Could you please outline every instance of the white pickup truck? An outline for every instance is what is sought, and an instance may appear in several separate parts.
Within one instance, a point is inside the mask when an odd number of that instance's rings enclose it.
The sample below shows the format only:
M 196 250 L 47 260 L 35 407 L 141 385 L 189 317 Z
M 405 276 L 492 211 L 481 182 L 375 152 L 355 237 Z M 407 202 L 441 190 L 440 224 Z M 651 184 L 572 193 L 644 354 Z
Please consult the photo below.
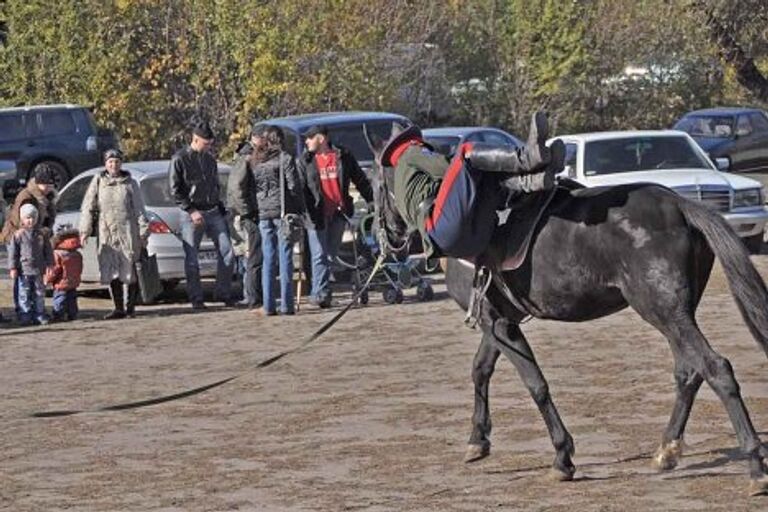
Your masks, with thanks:
M 752 179 L 725 172 L 728 164 L 727 159 L 717 159 L 716 166 L 688 134 L 679 131 L 666 130 L 662 131 L 622 131 L 589 133 L 558 136 L 566 145 L 566 166 L 561 175 L 572 179 L 588 187 L 644 182 L 657 183 L 670 188 L 684 197 L 702 202 L 721 213 L 752 252 L 759 252 L 763 239 L 768 213 L 764 204 L 764 195 L 761 183 Z

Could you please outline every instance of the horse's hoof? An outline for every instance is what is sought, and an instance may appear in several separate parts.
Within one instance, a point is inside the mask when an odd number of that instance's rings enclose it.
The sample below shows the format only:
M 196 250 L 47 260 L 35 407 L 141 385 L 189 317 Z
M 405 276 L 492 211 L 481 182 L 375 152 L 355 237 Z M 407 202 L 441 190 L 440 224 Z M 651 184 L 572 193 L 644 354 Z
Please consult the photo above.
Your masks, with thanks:
M 759 496 L 768 494 L 768 476 L 764 476 L 758 479 L 753 479 L 750 481 L 749 492 L 749 496 Z
M 549 470 L 547 477 L 549 481 L 559 482 L 572 481 L 574 477 L 575 469 L 570 471 L 565 471 L 554 467 Z
M 652 462 L 655 468 L 662 471 L 674 469 L 678 463 L 683 454 L 683 447 L 684 447 L 682 439 L 672 441 L 666 445 L 660 446 L 654 455 Z
M 486 457 L 490 454 L 490 443 L 486 443 L 482 444 L 469 444 L 465 453 L 464 462 L 467 463 L 471 463 L 482 459 Z

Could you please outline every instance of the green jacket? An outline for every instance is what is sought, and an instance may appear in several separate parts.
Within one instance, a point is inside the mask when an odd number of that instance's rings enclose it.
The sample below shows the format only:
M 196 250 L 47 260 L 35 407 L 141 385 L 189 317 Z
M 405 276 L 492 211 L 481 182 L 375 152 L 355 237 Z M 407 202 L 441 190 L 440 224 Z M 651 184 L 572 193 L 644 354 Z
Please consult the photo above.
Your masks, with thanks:
M 434 200 L 446 171 L 450 163 L 449 159 L 445 156 L 418 145 L 412 145 L 400 157 L 395 167 L 394 191 L 396 208 L 408 226 L 410 231 L 418 230 L 422 238 L 425 254 L 428 258 L 433 256 L 435 251 L 433 244 L 426 232 L 425 219 L 425 212 L 419 207 L 426 200 Z

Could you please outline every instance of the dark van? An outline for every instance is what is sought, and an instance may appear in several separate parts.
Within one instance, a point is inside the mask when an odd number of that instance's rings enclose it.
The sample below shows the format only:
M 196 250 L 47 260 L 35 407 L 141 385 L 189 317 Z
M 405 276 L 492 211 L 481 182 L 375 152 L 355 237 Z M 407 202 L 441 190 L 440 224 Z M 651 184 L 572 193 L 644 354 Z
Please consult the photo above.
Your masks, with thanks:
M 74 176 L 87 169 L 100 165 L 102 152 L 109 148 L 117 146 L 117 140 L 110 130 L 100 129 L 96 124 L 91 113 L 86 107 L 75 105 L 46 105 L 8 108 L 0 108 L 0 182 L 5 197 L 12 197 L 34 174 L 35 167 L 43 163 L 51 164 L 57 171 L 57 190 Z
M 408 118 L 398 114 L 382 112 L 372 112 L 351 111 L 347 112 L 330 112 L 305 114 L 264 120 L 263 123 L 280 127 L 285 135 L 286 149 L 298 157 L 304 150 L 304 134 L 313 125 L 323 125 L 328 128 L 331 141 L 348 149 L 356 159 L 363 170 L 367 172 L 371 168 L 373 156 L 363 134 L 363 124 L 367 126 L 369 131 L 385 139 L 389 138 L 393 122 L 410 125 L 411 123 Z

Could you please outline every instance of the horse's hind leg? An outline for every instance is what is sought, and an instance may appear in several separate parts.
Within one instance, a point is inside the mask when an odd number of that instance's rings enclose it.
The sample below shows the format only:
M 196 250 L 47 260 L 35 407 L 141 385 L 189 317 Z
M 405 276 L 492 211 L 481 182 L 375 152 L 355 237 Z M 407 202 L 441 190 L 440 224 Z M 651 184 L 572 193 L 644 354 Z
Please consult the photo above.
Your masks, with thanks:
M 682 456 L 684 447 L 683 440 L 683 433 L 690 414 L 694 400 L 704 378 L 689 365 L 677 358 L 674 376 L 676 385 L 676 399 L 669 422 L 662 437 L 662 443 L 653 458 L 653 463 L 658 469 L 666 470 L 672 469 L 677 466 L 679 460 Z
M 533 353 L 519 326 L 504 319 L 496 319 L 490 328 L 494 340 L 503 353 L 512 362 L 540 411 L 547 427 L 554 447 L 556 451 L 556 455 L 551 476 L 558 480 L 571 480 L 576 470 L 571 459 L 575 451 L 572 437 L 565 427 L 552 400 L 547 383 L 536 361 Z M 489 327 L 484 326 L 484 330 Z
M 691 316 L 685 312 L 680 311 L 667 317 L 671 320 L 664 325 L 657 326 L 667 335 L 676 361 L 676 368 L 683 369 L 687 368 L 704 378 L 723 403 L 731 420 L 743 453 L 749 457 L 749 464 L 751 481 L 750 494 L 754 495 L 768 493 L 768 477 L 762 454 L 761 442 L 753 426 L 741 395 L 740 390 L 729 361 L 713 350 Z M 680 410 L 676 418 L 677 406 L 669 423 L 679 423 L 681 431 L 691 406 L 679 400 Z M 690 382 L 691 401 L 696 394 L 692 392 L 697 383 L 695 375 Z
M 481 342 L 473 362 L 472 378 L 474 383 L 475 399 L 474 413 L 472 419 L 472 429 L 464 461 L 468 463 L 482 459 L 490 454 L 490 435 L 492 427 L 489 410 L 489 384 L 500 352 L 493 342 L 493 336 L 491 332 L 484 332 Z

